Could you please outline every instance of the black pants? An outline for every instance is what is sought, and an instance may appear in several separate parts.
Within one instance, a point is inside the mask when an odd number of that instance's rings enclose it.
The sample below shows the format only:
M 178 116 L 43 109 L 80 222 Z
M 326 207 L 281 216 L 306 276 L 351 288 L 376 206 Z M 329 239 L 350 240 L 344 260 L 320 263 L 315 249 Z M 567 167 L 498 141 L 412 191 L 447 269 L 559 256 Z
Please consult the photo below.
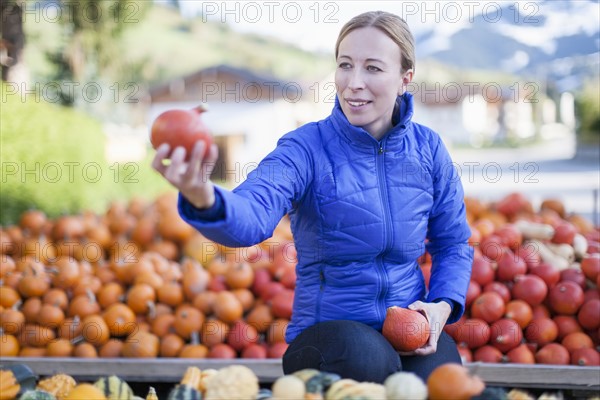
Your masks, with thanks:
M 283 357 L 283 370 L 286 375 L 302 369 L 311 368 L 338 374 L 343 378 L 350 378 L 355 380 L 381 383 L 394 372 L 403 371 L 413 372 L 425 381 L 434 368 L 446 362 L 462 363 L 454 340 L 444 332 L 439 340 L 436 353 L 425 356 L 400 356 L 387 340 L 376 330 L 359 322 L 343 320 L 335 320 L 319 323 L 306 329 L 292 341 Z

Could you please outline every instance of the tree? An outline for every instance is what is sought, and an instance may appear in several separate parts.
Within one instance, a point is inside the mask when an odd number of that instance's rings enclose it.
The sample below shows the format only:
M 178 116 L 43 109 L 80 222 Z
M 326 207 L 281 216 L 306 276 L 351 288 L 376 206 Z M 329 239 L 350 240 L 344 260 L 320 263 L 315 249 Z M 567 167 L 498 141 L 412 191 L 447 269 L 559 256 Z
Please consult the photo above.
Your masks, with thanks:
M 0 2 L 1 28 L 0 51 L 1 77 L 5 81 L 10 80 L 10 71 L 20 60 L 22 51 L 25 44 L 25 37 L 23 29 L 22 6 L 15 0 L 3 0 Z
M 148 8 L 148 2 L 141 0 L 118 0 L 114 1 L 94 0 L 59 0 L 58 4 L 60 8 L 59 22 L 63 28 L 65 42 L 58 51 L 47 55 L 56 68 L 55 74 L 51 78 L 55 81 L 62 81 L 71 80 L 82 84 L 86 82 L 108 80 L 119 82 L 124 76 L 124 70 L 128 67 L 126 59 L 123 55 L 125 52 L 119 40 L 123 32 L 128 28 L 139 22 Z M 72 92 L 62 92 L 63 103 L 67 105 L 73 105 L 77 100 Z

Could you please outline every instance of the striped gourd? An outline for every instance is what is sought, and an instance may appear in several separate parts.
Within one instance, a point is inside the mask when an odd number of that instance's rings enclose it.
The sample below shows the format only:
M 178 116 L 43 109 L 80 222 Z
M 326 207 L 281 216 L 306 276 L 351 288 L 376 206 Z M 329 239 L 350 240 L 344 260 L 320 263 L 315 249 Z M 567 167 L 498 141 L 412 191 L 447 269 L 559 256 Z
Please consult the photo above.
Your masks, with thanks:
M 104 394 L 108 400 L 130 400 L 133 398 L 134 394 L 131 388 L 125 381 L 114 375 L 107 377 L 103 377 L 97 380 L 94 384 L 94 386 L 101 390 Z
M 187 385 L 182 385 L 181 384 L 173 388 L 169 394 L 168 400 L 202 400 L 202 396 L 201 392 Z
M 323 387 L 323 391 L 326 392 L 330 388 L 332 384 L 340 380 L 341 379 L 340 375 L 334 373 L 326 372 L 322 372 L 321 374 L 321 378 Z
M 200 390 L 201 375 L 201 371 L 198 367 L 194 366 L 189 366 L 186 370 L 180 382 L 181 385 L 187 385 L 195 389 Z
M 265 388 L 261 388 L 263 389 L 260 389 L 255 400 L 272 400 L 273 398 L 273 394 L 271 390 Z
M 348 388 L 353 387 L 359 384 L 359 382 L 355 380 L 346 378 L 347 379 L 341 379 L 337 381 L 331 385 L 326 393 L 326 398 L 329 400 L 341 399 L 340 393 L 346 392 Z
M 322 375 L 320 372 L 305 381 L 305 385 L 306 389 L 305 399 L 310 400 L 319 400 L 323 399 L 324 395 L 324 391 L 323 384 Z
M 48 392 L 41 390 L 37 389 L 39 390 L 31 390 L 27 391 L 20 396 L 18 400 L 56 400 L 56 397 Z

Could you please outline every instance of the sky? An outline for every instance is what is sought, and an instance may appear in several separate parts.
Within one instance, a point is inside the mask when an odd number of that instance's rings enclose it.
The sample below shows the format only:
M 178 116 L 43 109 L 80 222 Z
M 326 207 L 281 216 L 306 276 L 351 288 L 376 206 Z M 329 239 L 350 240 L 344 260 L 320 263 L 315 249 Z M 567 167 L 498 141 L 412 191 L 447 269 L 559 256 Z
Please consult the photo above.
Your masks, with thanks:
M 598 32 L 600 24 L 600 7 L 597 1 L 582 0 L 564 1 L 435 1 L 329 1 L 325 0 L 279 1 L 219 1 L 179 0 L 182 14 L 189 17 L 200 15 L 205 19 L 229 24 L 235 30 L 272 36 L 291 42 L 307 50 L 331 52 L 340 29 L 347 20 L 363 11 L 382 10 L 395 13 L 406 19 L 415 36 L 433 28 L 439 46 L 444 47 L 444 39 L 468 25 L 480 13 L 488 22 L 508 22 L 508 24 L 495 24 L 508 35 L 547 51 L 552 51 L 552 38 L 581 30 L 590 33 Z M 543 17 L 544 27 L 537 26 L 538 17 Z M 509 22 L 522 22 L 518 26 Z

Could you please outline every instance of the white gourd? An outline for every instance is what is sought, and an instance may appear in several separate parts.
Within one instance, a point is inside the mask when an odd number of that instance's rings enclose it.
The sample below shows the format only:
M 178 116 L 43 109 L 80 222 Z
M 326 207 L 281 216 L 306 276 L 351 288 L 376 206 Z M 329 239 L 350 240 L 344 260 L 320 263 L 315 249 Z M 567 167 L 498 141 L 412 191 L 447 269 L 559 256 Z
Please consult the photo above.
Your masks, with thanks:
M 398 372 L 391 375 L 385 380 L 384 384 L 386 391 L 387 400 L 426 400 L 428 396 L 427 386 L 420 377 L 413 373 L 407 372 Z

